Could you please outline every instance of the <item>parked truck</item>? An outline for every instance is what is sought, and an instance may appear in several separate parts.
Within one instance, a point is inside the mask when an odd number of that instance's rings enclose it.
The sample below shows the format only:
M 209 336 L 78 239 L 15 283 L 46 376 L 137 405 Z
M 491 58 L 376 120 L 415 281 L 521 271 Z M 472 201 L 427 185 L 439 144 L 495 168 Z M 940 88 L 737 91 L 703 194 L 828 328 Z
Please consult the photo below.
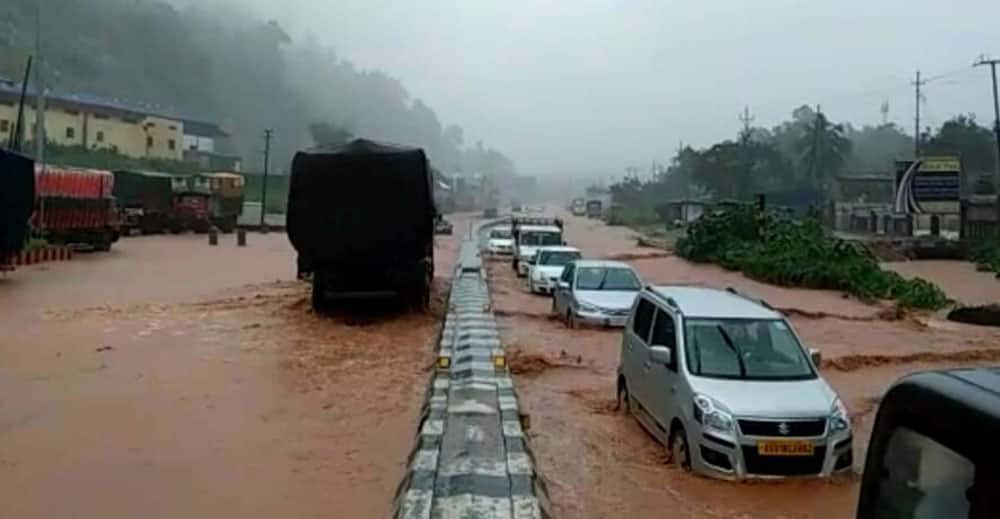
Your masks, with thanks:
M 574 216 L 581 217 L 586 216 L 587 212 L 586 203 L 585 199 L 581 198 L 575 198 L 571 204 L 571 211 Z
M 25 156 L 0 149 L 0 270 L 10 270 L 12 257 L 22 250 L 28 236 L 29 220 L 33 212 L 35 199 L 34 162 Z
M 59 167 L 55 166 L 35 164 L 35 185 L 36 197 L 34 211 L 31 221 L 34 231 L 52 243 L 89 245 L 97 250 L 106 251 L 111 249 L 112 243 L 118 240 L 120 229 L 119 213 L 113 193 L 114 175 L 108 171 Z
M 232 232 L 236 227 L 243 208 L 245 180 L 243 176 L 235 173 L 221 172 L 203 173 L 194 176 L 193 180 L 195 188 L 202 189 L 207 188 L 211 195 L 209 212 L 211 223 L 224 233 Z
M 591 219 L 599 219 L 603 217 L 603 211 L 604 209 L 602 200 L 594 199 L 586 201 L 586 216 Z
M 116 170 L 114 174 L 114 194 L 121 211 L 122 232 L 127 235 L 135 231 L 145 234 L 161 233 L 171 228 L 172 224 L 174 199 L 174 175 L 156 172 L 135 170 Z
M 383 144 L 360 139 L 338 147 L 326 147 L 297 152 L 293 160 L 287 207 L 287 234 L 297 252 L 300 276 L 312 273 L 312 305 L 317 310 L 327 309 L 331 301 L 350 298 L 395 297 L 413 307 L 424 307 L 428 304 L 434 268 L 433 239 L 436 210 L 433 202 L 432 183 L 428 162 L 423 149 Z

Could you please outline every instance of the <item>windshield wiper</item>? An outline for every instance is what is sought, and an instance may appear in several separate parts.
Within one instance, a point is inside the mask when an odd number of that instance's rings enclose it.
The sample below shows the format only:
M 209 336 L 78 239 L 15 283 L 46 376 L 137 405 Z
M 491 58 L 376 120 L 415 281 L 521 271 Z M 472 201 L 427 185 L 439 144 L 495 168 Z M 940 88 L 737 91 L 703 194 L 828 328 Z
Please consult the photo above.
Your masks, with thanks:
M 596 290 L 603 290 L 606 281 L 609 273 L 609 271 L 605 271 L 598 286 L 597 286 Z
M 724 329 L 722 325 L 717 325 L 717 329 L 727 345 L 736 355 L 738 362 L 741 377 L 745 378 L 747 375 L 745 363 L 741 351 L 734 343 Z

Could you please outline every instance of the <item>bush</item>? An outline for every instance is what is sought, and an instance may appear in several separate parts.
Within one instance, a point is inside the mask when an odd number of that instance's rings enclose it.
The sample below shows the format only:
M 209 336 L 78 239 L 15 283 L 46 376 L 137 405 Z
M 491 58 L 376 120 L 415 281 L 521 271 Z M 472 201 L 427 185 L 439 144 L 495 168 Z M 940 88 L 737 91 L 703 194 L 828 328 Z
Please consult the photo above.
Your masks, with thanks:
M 728 203 L 710 210 L 688 228 L 687 236 L 677 241 L 676 251 L 680 256 L 698 262 L 711 262 L 728 269 L 741 271 L 751 278 L 778 285 L 820 289 L 842 290 L 865 300 L 892 299 L 907 308 L 938 309 L 949 303 L 943 292 L 933 284 L 921 279 L 908 280 L 895 273 L 882 270 L 876 258 L 861 246 L 826 235 L 818 219 L 794 220 L 781 218 L 769 213 L 759 211 L 751 204 Z
M 976 244 L 970 251 L 969 259 L 975 262 L 979 270 L 1000 273 L 1000 241 L 993 239 Z

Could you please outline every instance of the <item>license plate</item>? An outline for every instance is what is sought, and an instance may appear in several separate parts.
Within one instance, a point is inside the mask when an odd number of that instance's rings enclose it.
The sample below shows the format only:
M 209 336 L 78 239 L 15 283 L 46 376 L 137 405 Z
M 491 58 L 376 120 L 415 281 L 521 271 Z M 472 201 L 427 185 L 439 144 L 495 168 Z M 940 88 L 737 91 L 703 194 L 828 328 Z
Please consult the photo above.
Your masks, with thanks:
M 813 442 L 805 441 L 796 441 L 762 441 L 757 443 L 758 454 L 764 456 L 813 456 L 815 446 Z

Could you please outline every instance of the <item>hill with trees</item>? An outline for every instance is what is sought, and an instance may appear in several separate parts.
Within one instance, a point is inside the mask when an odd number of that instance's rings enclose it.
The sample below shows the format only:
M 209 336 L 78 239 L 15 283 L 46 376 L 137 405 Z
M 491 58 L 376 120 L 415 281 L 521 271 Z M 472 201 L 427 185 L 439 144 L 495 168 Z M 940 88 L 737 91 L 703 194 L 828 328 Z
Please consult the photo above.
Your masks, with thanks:
M 273 164 L 277 171 L 286 170 L 294 151 L 330 136 L 349 135 L 422 146 L 440 169 L 506 175 L 515 173 L 512 161 L 500 152 L 478 143 L 469 145 L 460 126 L 443 124 L 427 104 L 411 97 L 402 83 L 383 71 L 362 69 L 311 38 L 296 41 L 277 22 L 258 20 L 230 8 L 194 6 L 180 9 L 158 0 L 6 0 L 0 4 L 0 75 L 19 80 L 27 57 L 34 52 L 37 6 L 42 5 L 42 72 L 46 87 L 61 92 L 86 92 L 193 118 L 218 122 L 233 135 L 224 152 L 242 156 L 246 170 L 258 170 L 262 161 L 264 128 L 275 129 Z

